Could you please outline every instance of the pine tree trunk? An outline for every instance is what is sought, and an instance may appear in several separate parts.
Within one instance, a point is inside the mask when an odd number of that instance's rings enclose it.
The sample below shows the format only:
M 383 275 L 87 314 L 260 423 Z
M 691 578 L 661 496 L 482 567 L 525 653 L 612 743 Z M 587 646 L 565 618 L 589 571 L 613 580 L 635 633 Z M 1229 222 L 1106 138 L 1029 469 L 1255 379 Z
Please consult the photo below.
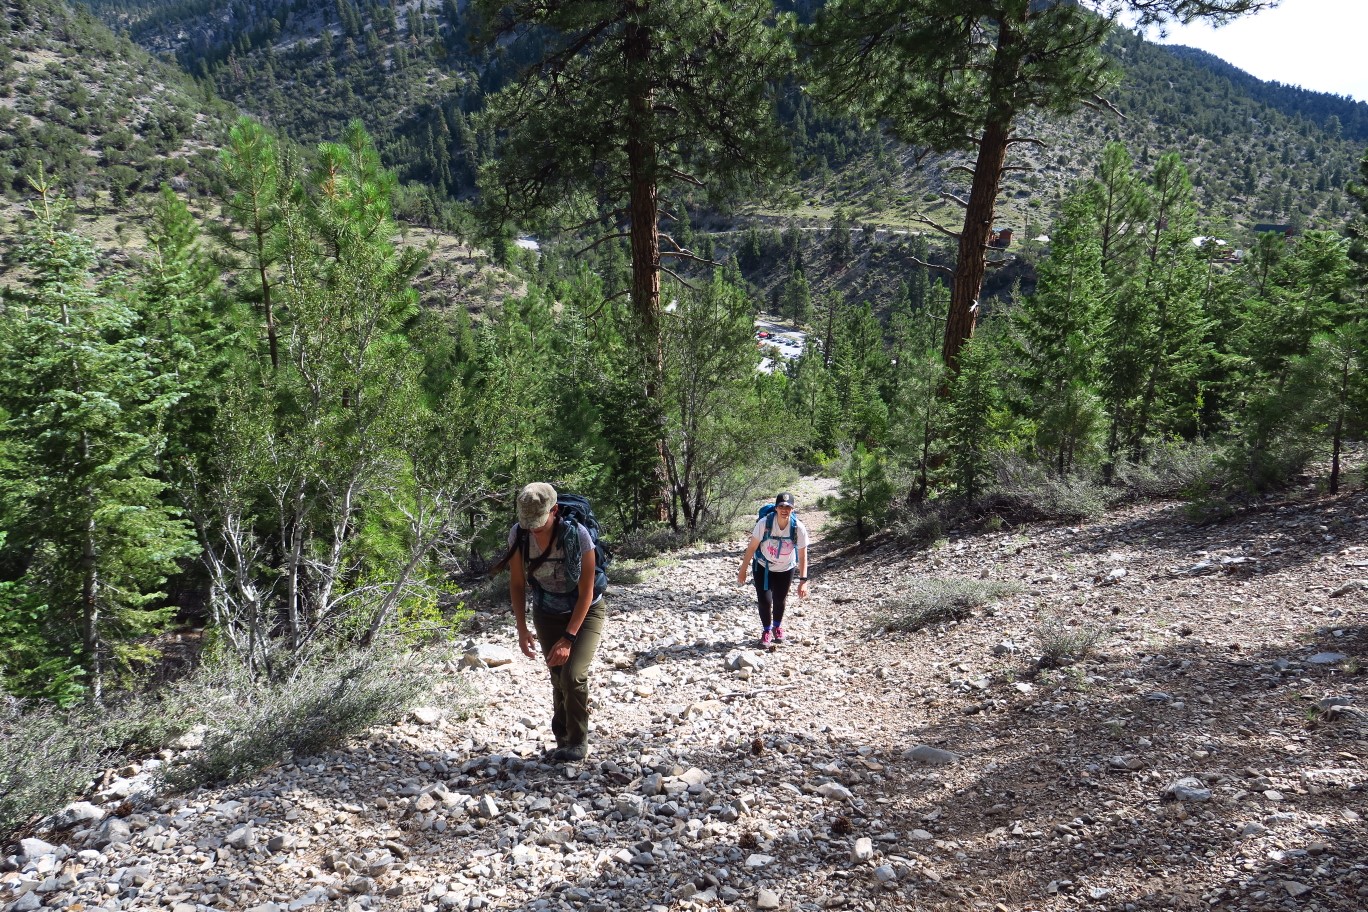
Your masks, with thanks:
M 988 122 L 982 135 L 963 226 L 960 234 L 955 274 L 953 278 L 951 300 L 944 339 L 942 357 L 946 372 L 942 385 L 942 396 L 946 395 L 958 371 L 958 356 L 964 345 L 971 339 L 976 325 L 977 305 L 986 272 L 986 256 L 1000 183 L 1009 143 L 1009 119 L 1001 119 Z
M 1338 400 L 1332 438 L 1332 466 L 1328 489 L 1329 494 L 1338 494 L 1341 469 L 1341 458 L 1343 438 L 1345 409 L 1348 391 L 1349 372 L 1351 357 L 1345 353 L 1342 357 L 1341 381 L 1338 392 Z
M 277 371 L 279 367 L 279 354 L 278 335 L 274 315 L 270 284 L 264 263 L 260 269 L 260 280 L 262 284 L 263 305 L 271 366 L 273 371 Z
M 95 540 L 96 525 L 93 513 L 85 521 L 81 555 L 83 626 L 83 645 L 91 663 L 91 699 L 96 703 L 101 702 L 103 693 L 103 658 L 104 644 L 100 635 L 100 606 L 98 592 L 99 581 L 98 572 L 98 555 Z M 87 491 L 89 506 L 93 507 L 94 493 Z M 83 451 L 85 446 L 83 437 Z
M 625 56 L 629 76 L 640 80 L 630 98 L 628 135 L 626 146 L 629 174 L 630 239 L 632 268 L 631 301 L 641 334 L 641 345 L 647 368 L 646 395 L 649 402 L 658 400 L 662 387 L 664 363 L 660 321 L 660 263 L 658 165 L 651 127 L 653 115 L 651 88 L 644 75 L 653 50 L 649 29 L 632 20 L 625 28 Z M 657 435 L 658 454 L 655 483 L 657 503 L 656 519 L 663 522 L 667 515 L 668 487 L 663 432 Z M 630 4 L 633 14 L 644 14 L 647 3 Z

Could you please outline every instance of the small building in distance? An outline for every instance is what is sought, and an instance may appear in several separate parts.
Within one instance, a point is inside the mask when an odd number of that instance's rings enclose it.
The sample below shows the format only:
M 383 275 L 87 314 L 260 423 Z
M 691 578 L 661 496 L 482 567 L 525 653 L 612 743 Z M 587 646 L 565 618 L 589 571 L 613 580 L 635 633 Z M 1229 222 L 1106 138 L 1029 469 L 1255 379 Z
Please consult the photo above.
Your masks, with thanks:
M 1009 228 L 995 228 L 991 230 L 988 246 L 993 248 L 1004 249 L 1010 246 L 1012 239 L 1013 229 Z

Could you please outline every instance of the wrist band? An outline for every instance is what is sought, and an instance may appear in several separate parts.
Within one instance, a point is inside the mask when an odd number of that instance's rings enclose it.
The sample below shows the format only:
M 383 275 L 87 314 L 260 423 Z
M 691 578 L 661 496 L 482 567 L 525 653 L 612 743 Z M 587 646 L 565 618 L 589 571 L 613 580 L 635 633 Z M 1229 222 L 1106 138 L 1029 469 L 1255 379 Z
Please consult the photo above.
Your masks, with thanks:
M 808 580 L 808 576 L 801 576 L 798 578 L 800 582 L 803 582 Z
M 567 631 L 563 634 L 563 638 L 567 640 L 573 644 L 577 641 L 577 634 Z

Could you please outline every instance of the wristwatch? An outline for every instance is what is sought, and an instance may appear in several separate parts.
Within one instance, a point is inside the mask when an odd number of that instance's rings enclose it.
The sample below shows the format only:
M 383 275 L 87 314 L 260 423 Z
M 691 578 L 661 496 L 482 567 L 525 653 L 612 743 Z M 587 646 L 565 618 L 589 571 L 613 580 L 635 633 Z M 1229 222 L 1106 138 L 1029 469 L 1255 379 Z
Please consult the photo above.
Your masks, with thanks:
M 577 640 L 578 633 L 572 633 L 567 631 L 563 633 L 563 638 L 569 641 L 573 645 Z

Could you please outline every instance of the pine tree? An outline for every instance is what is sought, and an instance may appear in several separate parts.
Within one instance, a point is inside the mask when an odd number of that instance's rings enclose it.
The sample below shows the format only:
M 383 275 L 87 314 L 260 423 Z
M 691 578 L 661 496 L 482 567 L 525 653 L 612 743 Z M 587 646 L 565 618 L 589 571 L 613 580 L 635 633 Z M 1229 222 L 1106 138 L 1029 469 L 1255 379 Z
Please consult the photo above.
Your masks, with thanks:
M 282 172 L 280 154 L 275 138 L 259 124 L 244 117 L 230 131 L 228 144 L 221 154 L 224 178 L 231 192 L 224 202 L 224 210 L 230 225 L 215 230 L 215 236 L 225 247 L 246 261 L 243 267 L 255 282 L 250 292 L 260 304 L 272 370 L 278 370 L 280 363 L 277 318 L 273 296 L 275 279 L 270 272 L 279 258 L 280 198 L 281 186 L 292 178 Z M 344 19 L 352 8 L 346 0 L 337 0 Z
M 1113 20 L 1093 13 L 1086 5 L 1060 0 L 836 0 L 823 6 L 805 37 L 813 52 L 812 83 L 821 97 L 885 127 L 899 140 L 941 151 L 974 149 L 976 157 L 963 225 L 957 235 L 958 246 L 949 319 L 946 325 L 942 357 L 952 373 L 958 369 L 957 354 L 974 330 L 998 192 L 1011 145 L 1027 140 L 1015 133 L 1020 117 L 1033 112 L 1066 114 L 1107 87 L 1109 77 L 1100 49 Z M 1271 0 L 1116 0 L 1102 7 L 1113 17 L 1125 8 L 1145 21 L 1207 17 L 1220 20 L 1271 5 Z
M 1005 404 L 999 376 L 1000 358 L 991 340 L 985 337 L 973 340 L 961 353 L 960 369 L 952 384 L 946 416 L 946 437 L 951 475 L 955 487 L 967 499 L 972 501 L 981 493 L 1003 417 Z
M 487 164 L 481 179 L 491 214 L 528 221 L 554 221 L 559 214 L 583 219 L 578 202 L 586 196 L 596 198 L 608 225 L 627 225 L 622 234 L 630 238 L 632 270 L 630 294 L 647 363 L 660 365 L 660 278 L 663 260 L 689 257 L 684 250 L 662 250 L 659 224 L 664 193 L 674 186 L 705 185 L 725 194 L 749 182 L 768 179 L 783 161 L 782 146 L 765 79 L 780 75 L 787 66 L 787 44 L 773 27 L 771 5 L 753 0 L 728 4 L 714 0 L 615 0 L 605 3 L 482 0 L 476 5 L 489 23 L 492 41 L 531 34 L 536 40 L 535 60 L 514 84 L 489 100 L 486 121 L 503 132 L 499 156 Z
M 94 285 L 95 253 L 89 243 L 62 228 L 66 204 L 41 185 L 30 230 L 19 244 L 18 257 L 28 270 L 22 287 L 6 295 L 0 350 L 5 377 L 0 386 L 0 408 L 8 417 L 0 432 L 0 451 L 11 453 L 10 470 L 24 473 L 22 480 L 12 476 L 7 487 L 20 490 L 4 563 L 21 570 L 20 580 L 46 641 L 45 661 L 65 654 L 67 671 L 53 680 L 66 683 L 66 692 L 46 695 L 70 698 L 75 677 L 83 678 L 89 698 L 100 701 L 110 678 L 149 654 L 141 640 L 163 628 L 172 614 L 158 590 L 178 560 L 194 552 L 189 526 L 163 502 L 164 482 L 157 477 L 156 457 L 163 445 L 165 416 L 184 392 L 173 374 L 159 374 L 136 315 L 125 303 Z
M 811 318 L 811 294 L 805 274 L 800 270 L 795 270 L 784 285 L 780 309 L 781 314 L 792 320 L 795 325 L 801 326 L 807 324 Z
M 1074 457 L 1101 419 L 1092 388 L 1097 374 L 1098 318 L 1105 289 L 1101 240 L 1096 231 L 1098 214 L 1088 193 L 1069 198 L 1051 233 L 1051 256 L 1040 266 L 1038 290 L 1012 312 L 1013 340 L 1019 366 L 1015 373 L 1028 401 L 1027 416 L 1035 425 L 1037 453 L 1049 457 L 1061 478 L 1070 470 Z
M 148 340 L 147 351 L 158 372 L 174 378 L 182 397 L 167 417 L 165 446 L 159 456 L 168 477 L 186 460 L 198 460 L 211 451 L 217 384 L 222 381 L 234 352 L 243 348 L 252 331 L 249 316 L 218 304 L 222 293 L 216 268 L 199 244 L 199 228 L 188 208 L 168 186 L 163 186 L 151 214 L 147 255 L 139 265 L 141 280 L 135 285 L 132 306 L 138 316 L 139 332 Z
M 838 517 L 853 526 L 857 539 L 862 542 L 886 521 L 893 496 L 893 489 L 886 472 L 885 458 L 879 450 L 871 451 L 862 443 L 857 443 L 848 455 L 841 477 L 840 497 L 833 510 Z
M 735 491 L 742 471 L 774 460 L 778 455 L 778 441 L 785 432 L 784 424 L 771 421 L 756 392 L 752 308 L 742 291 L 726 282 L 719 271 L 706 290 L 683 295 L 677 308 L 666 323 L 666 464 L 672 497 L 670 515 L 672 526 L 695 533 L 720 517 L 719 503 Z

